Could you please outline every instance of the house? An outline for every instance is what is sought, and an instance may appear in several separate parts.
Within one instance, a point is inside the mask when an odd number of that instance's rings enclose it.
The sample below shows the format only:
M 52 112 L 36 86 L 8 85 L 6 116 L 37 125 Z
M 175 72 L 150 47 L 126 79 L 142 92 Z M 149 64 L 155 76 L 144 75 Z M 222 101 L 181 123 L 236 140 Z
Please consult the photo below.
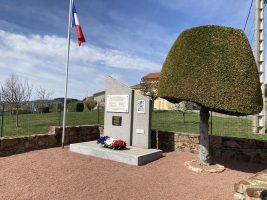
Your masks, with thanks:
M 162 98 L 158 97 L 158 92 L 157 90 L 159 81 L 160 73 L 161 72 L 153 72 L 155 73 L 150 73 L 142 77 L 141 80 L 140 84 L 135 85 L 131 86 L 132 89 L 142 91 L 142 93 L 144 93 L 148 95 L 146 96 L 150 96 L 151 99 L 154 100 L 154 110 L 171 110 L 175 109 L 175 104 L 173 104 Z
M 88 97 L 87 96 L 87 100 L 92 99 L 96 101 L 97 103 L 96 107 L 101 106 L 99 107 L 104 107 L 105 105 L 105 91 L 101 91 L 101 92 L 94 93 L 92 96 Z
M 153 83 L 158 83 L 159 82 L 160 72 L 153 72 L 155 73 L 150 73 L 146 75 L 144 77 L 143 76 L 141 80 L 142 80 L 143 83 L 145 81 Z

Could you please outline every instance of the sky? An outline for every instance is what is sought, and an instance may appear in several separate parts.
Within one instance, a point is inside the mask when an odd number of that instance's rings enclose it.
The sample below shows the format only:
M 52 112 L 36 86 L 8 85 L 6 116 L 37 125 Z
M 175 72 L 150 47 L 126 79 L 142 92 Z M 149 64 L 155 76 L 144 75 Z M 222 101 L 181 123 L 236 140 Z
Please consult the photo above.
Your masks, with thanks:
M 192 27 L 207 25 L 220 25 L 243 29 L 246 21 L 251 0 L 130 0 L 75 0 L 75 5 L 86 42 L 78 47 L 75 29 L 71 30 L 70 56 L 69 69 L 68 97 L 80 99 L 105 89 L 105 76 L 112 76 L 129 86 L 138 84 L 143 76 L 152 72 L 160 72 L 164 61 L 173 43 L 182 31 Z M 13 72 L 22 80 L 27 80 L 33 88 L 33 94 L 32 99 L 36 99 L 35 90 L 41 87 L 53 93 L 52 98 L 64 97 L 65 79 L 65 70 L 67 51 L 67 35 L 69 0 L 1 0 L 0 25 L 0 83 L 4 83 Z M 253 36 L 255 5 L 253 5 L 245 32 L 249 40 L 253 45 Z

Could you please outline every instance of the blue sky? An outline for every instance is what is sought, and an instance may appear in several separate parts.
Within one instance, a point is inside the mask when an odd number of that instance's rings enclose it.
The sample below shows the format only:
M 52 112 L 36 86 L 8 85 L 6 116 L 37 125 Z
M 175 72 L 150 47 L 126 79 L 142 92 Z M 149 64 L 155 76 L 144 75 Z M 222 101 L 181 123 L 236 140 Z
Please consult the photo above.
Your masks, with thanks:
M 96 92 L 104 90 L 106 75 L 111 75 L 129 86 L 139 83 L 141 77 L 148 73 L 160 71 L 166 56 L 172 44 L 182 31 L 192 27 L 210 24 L 228 26 L 243 29 L 251 0 L 131 0 L 74 0 L 79 19 L 86 41 L 82 46 L 78 48 L 75 29 L 71 33 L 68 97 L 81 99 Z M 65 64 L 66 60 L 68 11 L 69 0 L 2 0 L 0 16 L 0 82 L 4 82 L 13 71 L 22 79 L 27 79 L 34 88 L 42 87 L 54 92 L 53 97 L 64 97 Z M 253 42 L 254 10 L 254 5 L 245 31 L 249 40 Z

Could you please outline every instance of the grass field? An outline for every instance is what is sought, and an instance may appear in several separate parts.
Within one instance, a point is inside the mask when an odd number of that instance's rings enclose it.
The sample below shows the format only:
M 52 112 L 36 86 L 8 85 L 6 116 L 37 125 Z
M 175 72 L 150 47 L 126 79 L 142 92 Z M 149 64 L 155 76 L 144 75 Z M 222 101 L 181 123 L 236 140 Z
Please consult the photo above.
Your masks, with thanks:
M 182 114 L 175 112 L 154 111 L 152 118 L 152 128 L 159 130 L 176 131 L 194 133 L 199 133 L 199 113 L 187 113 L 185 116 L 185 123 L 184 123 Z M 212 116 L 212 135 L 227 136 L 232 137 L 247 138 L 251 138 L 263 140 L 267 140 L 267 135 L 252 134 L 252 121 L 247 117 L 224 117 Z M 210 135 L 211 133 L 211 122 L 210 124 Z
M 25 114 L 19 116 L 19 126 L 17 129 L 15 126 L 15 116 L 4 116 L 3 136 L 27 135 L 47 133 L 50 126 L 55 126 L 62 125 L 62 117 L 63 113 L 48 113 L 46 114 Z M 187 113 L 185 116 L 185 121 L 184 123 L 182 114 L 175 112 L 170 112 L 154 111 L 152 117 L 152 129 L 171 131 L 175 131 L 193 133 L 199 133 L 199 113 Z M 263 140 L 267 140 L 267 135 L 257 135 L 251 133 L 252 127 L 251 121 L 247 118 L 230 117 L 223 117 L 213 116 L 212 130 L 212 134 L 215 135 L 227 136 L 243 138 L 253 138 Z M 76 112 L 71 112 L 67 113 L 66 126 L 73 125 L 98 124 L 98 112 L 99 111 L 95 110 L 91 112 L 87 111 L 78 113 Z M 99 124 L 103 125 L 104 117 L 103 111 L 101 111 L 99 117 Z M 211 134 L 211 128 L 210 131 Z
M 50 126 L 57 126 L 62 125 L 62 121 L 63 113 L 53 112 L 55 113 L 35 114 L 29 114 L 19 115 L 19 126 L 17 129 L 15 126 L 15 115 L 9 116 L 4 116 L 3 136 L 27 135 L 47 133 Z M 99 111 L 95 110 L 91 112 L 87 111 L 88 112 L 68 112 L 66 119 L 66 126 L 75 125 L 94 124 L 98 124 L 98 112 Z M 104 111 L 100 112 L 99 121 L 100 124 L 103 124 L 103 112 Z

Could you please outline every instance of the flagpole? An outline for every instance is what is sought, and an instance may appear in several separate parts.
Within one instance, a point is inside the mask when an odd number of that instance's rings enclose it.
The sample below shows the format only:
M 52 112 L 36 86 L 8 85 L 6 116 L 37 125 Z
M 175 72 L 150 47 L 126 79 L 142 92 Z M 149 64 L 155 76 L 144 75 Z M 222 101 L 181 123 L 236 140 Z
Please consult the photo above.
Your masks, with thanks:
M 65 134 L 66 117 L 67 101 L 67 95 L 68 79 L 68 72 L 69 60 L 70 44 L 70 38 L 71 22 L 72 5 L 72 0 L 70 0 L 69 3 L 69 13 L 68 30 L 68 40 L 67 53 L 65 75 L 65 91 L 64 104 L 63 121 L 62 138 L 62 148 L 64 148 Z

